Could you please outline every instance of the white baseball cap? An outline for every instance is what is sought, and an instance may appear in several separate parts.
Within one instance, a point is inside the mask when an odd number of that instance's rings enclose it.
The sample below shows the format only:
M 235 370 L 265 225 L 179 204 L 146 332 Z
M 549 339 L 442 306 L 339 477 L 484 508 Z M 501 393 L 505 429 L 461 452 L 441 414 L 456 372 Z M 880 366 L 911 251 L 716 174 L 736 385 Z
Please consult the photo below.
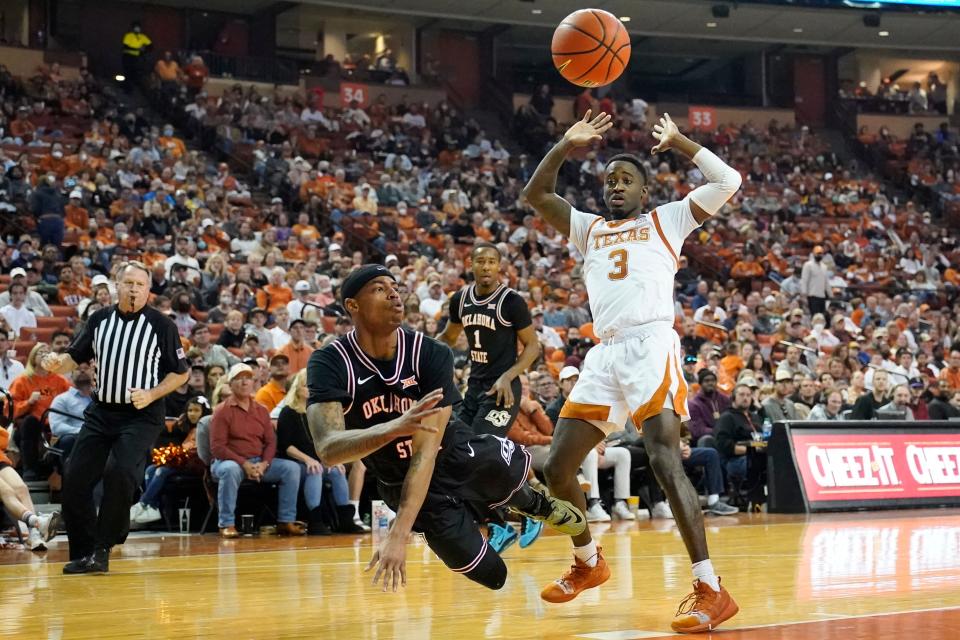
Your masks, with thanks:
M 299 292 L 302 291 L 310 291 L 310 285 L 308 281 L 304 280 L 299 280 L 295 285 L 294 290 Z
M 26 277 L 26 271 L 22 267 L 18 267 L 13 269 L 10 273 L 11 278 L 15 278 L 19 276 Z
M 580 372 L 577 367 L 571 366 L 566 366 L 560 371 L 559 376 L 560 381 L 566 380 L 573 377 L 579 376 Z
M 329 252 L 338 251 L 342 250 L 340 244 L 336 243 L 331 243 L 328 248 Z
M 69 198 L 73 198 L 82 199 L 82 191 L 79 189 L 74 189 L 69 193 Z
M 230 383 L 239 376 L 243 374 L 248 374 L 251 376 L 255 375 L 253 369 L 247 364 L 241 362 L 234 365 L 230 369 L 227 375 L 227 382 Z
M 94 276 L 91 282 L 91 286 L 96 287 L 102 285 L 109 285 L 109 278 L 103 274 L 99 274 Z
M 388 255 L 387 255 L 384 261 L 384 264 L 387 264 L 391 262 L 391 261 L 395 262 L 399 262 L 397 256 L 392 254 Z

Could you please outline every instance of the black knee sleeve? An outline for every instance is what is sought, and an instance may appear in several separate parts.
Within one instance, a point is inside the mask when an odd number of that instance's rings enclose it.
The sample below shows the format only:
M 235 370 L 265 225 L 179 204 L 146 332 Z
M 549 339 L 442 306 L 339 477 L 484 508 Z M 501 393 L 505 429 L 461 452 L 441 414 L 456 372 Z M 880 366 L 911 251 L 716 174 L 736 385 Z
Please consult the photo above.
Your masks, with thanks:
M 499 590 L 504 586 L 507 576 L 507 568 L 502 558 L 491 549 L 488 549 L 486 554 L 476 567 L 462 574 L 477 583 L 492 590 Z

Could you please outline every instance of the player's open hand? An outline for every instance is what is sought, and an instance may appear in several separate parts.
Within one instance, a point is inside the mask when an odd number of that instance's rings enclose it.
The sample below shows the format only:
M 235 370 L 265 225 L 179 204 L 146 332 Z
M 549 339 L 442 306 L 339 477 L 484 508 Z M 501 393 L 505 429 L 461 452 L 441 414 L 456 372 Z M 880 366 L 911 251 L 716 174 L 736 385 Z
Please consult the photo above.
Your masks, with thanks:
M 399 417 L 389 422 L 389 430 L 394 437 L 413 435 L 419 431 L 424 431 L 432 433 L 436 433 L 439 429 L 422 423 L 423 420 L 437 413 L 442 410 L 436 406 L 443 398 L 444 394 L 442 389 L 437 389 L 427 394 L 403 414 Z
M 373 578 L 373 585 L 377 584 L 382 576 L 383 591 L 386 592 L 392 586 L 392 591 L 396 592 L 399 585 L 406 586 L 406 573 L 405 569 L 406 557 L 406 537 L 394 536 L 391 532 L 381 546 L 374 554 L 365 571 L 368 572 L 376 566 L 376 571 Z
M 659 124 L 654 125 L 652 135 L 659 143 L 650 151 L 653 153 L 660 153 L 672 148 L 672 143 L 680 134 L 678 127 L 672 120 L 668 114 L 664 113 L 660 120 Z
M 563 137 L 575 147 L 581 147 L 602 140 L 602 135 L 613 126 L 611 115 L 602 112 L 595 117 L 592 117 L 592 111 L 588 109 L 583 118 L 570 127 Z
M 491 388 L 485 395 L 492 395 L 496 394 L 497 405 L 507 408 L 513 407 L 515 400 L 512 389 L 512 379 L 508 379 L 504 376 L 500 376 Z

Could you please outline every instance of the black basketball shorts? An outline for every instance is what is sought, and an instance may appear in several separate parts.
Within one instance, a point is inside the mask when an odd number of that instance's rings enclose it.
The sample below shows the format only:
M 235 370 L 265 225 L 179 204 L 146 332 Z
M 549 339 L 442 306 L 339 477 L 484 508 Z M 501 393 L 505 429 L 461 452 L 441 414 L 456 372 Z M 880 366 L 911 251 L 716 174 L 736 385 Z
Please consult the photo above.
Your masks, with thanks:
M 531 455 L 522 446 L 497 436 L 483 435 L 459 443 L 443 453 L 438 461 L 428 492 L 414 525 L 414 530 L 423 534 L 429 546 L 447 567 L 491 588 L 500 588 L 489 584 L 487 577 L 500 575 L 501 559 L 487 544 L 480 532 L 479 516 L 470 503 L 493 508 L 504 506 L 525 485 L 531 463 Z M 381 498 L 394 510 L 398 509 L 402 486 L 379 483 Z
M 509 408 L 497 404 L 496 394 L 486 395 L 493 383 L 470 383 L 459 408 L 458 416 L 460 420 L 469 425 L 476 435 L 487 434 L 504 437 L 514 422 L 519 412 L 519 405 L 521 394 L 521 385 L 519 377 L 513 380 L 511 386 L 514 397 L 514 404 Z

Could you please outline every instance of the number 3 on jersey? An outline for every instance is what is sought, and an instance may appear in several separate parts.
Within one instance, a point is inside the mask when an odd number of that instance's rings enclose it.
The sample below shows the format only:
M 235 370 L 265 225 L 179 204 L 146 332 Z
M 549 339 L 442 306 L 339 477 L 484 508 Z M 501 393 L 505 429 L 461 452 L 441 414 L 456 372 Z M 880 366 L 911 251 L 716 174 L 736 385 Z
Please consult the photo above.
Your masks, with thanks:
M 622 280 L 627 276 L 628 270 L 628 252 L 624 249 L 616 249 L 609 254 L 609 258 L 612 262 L 613 270 L 607 274 L 610 280 Z

